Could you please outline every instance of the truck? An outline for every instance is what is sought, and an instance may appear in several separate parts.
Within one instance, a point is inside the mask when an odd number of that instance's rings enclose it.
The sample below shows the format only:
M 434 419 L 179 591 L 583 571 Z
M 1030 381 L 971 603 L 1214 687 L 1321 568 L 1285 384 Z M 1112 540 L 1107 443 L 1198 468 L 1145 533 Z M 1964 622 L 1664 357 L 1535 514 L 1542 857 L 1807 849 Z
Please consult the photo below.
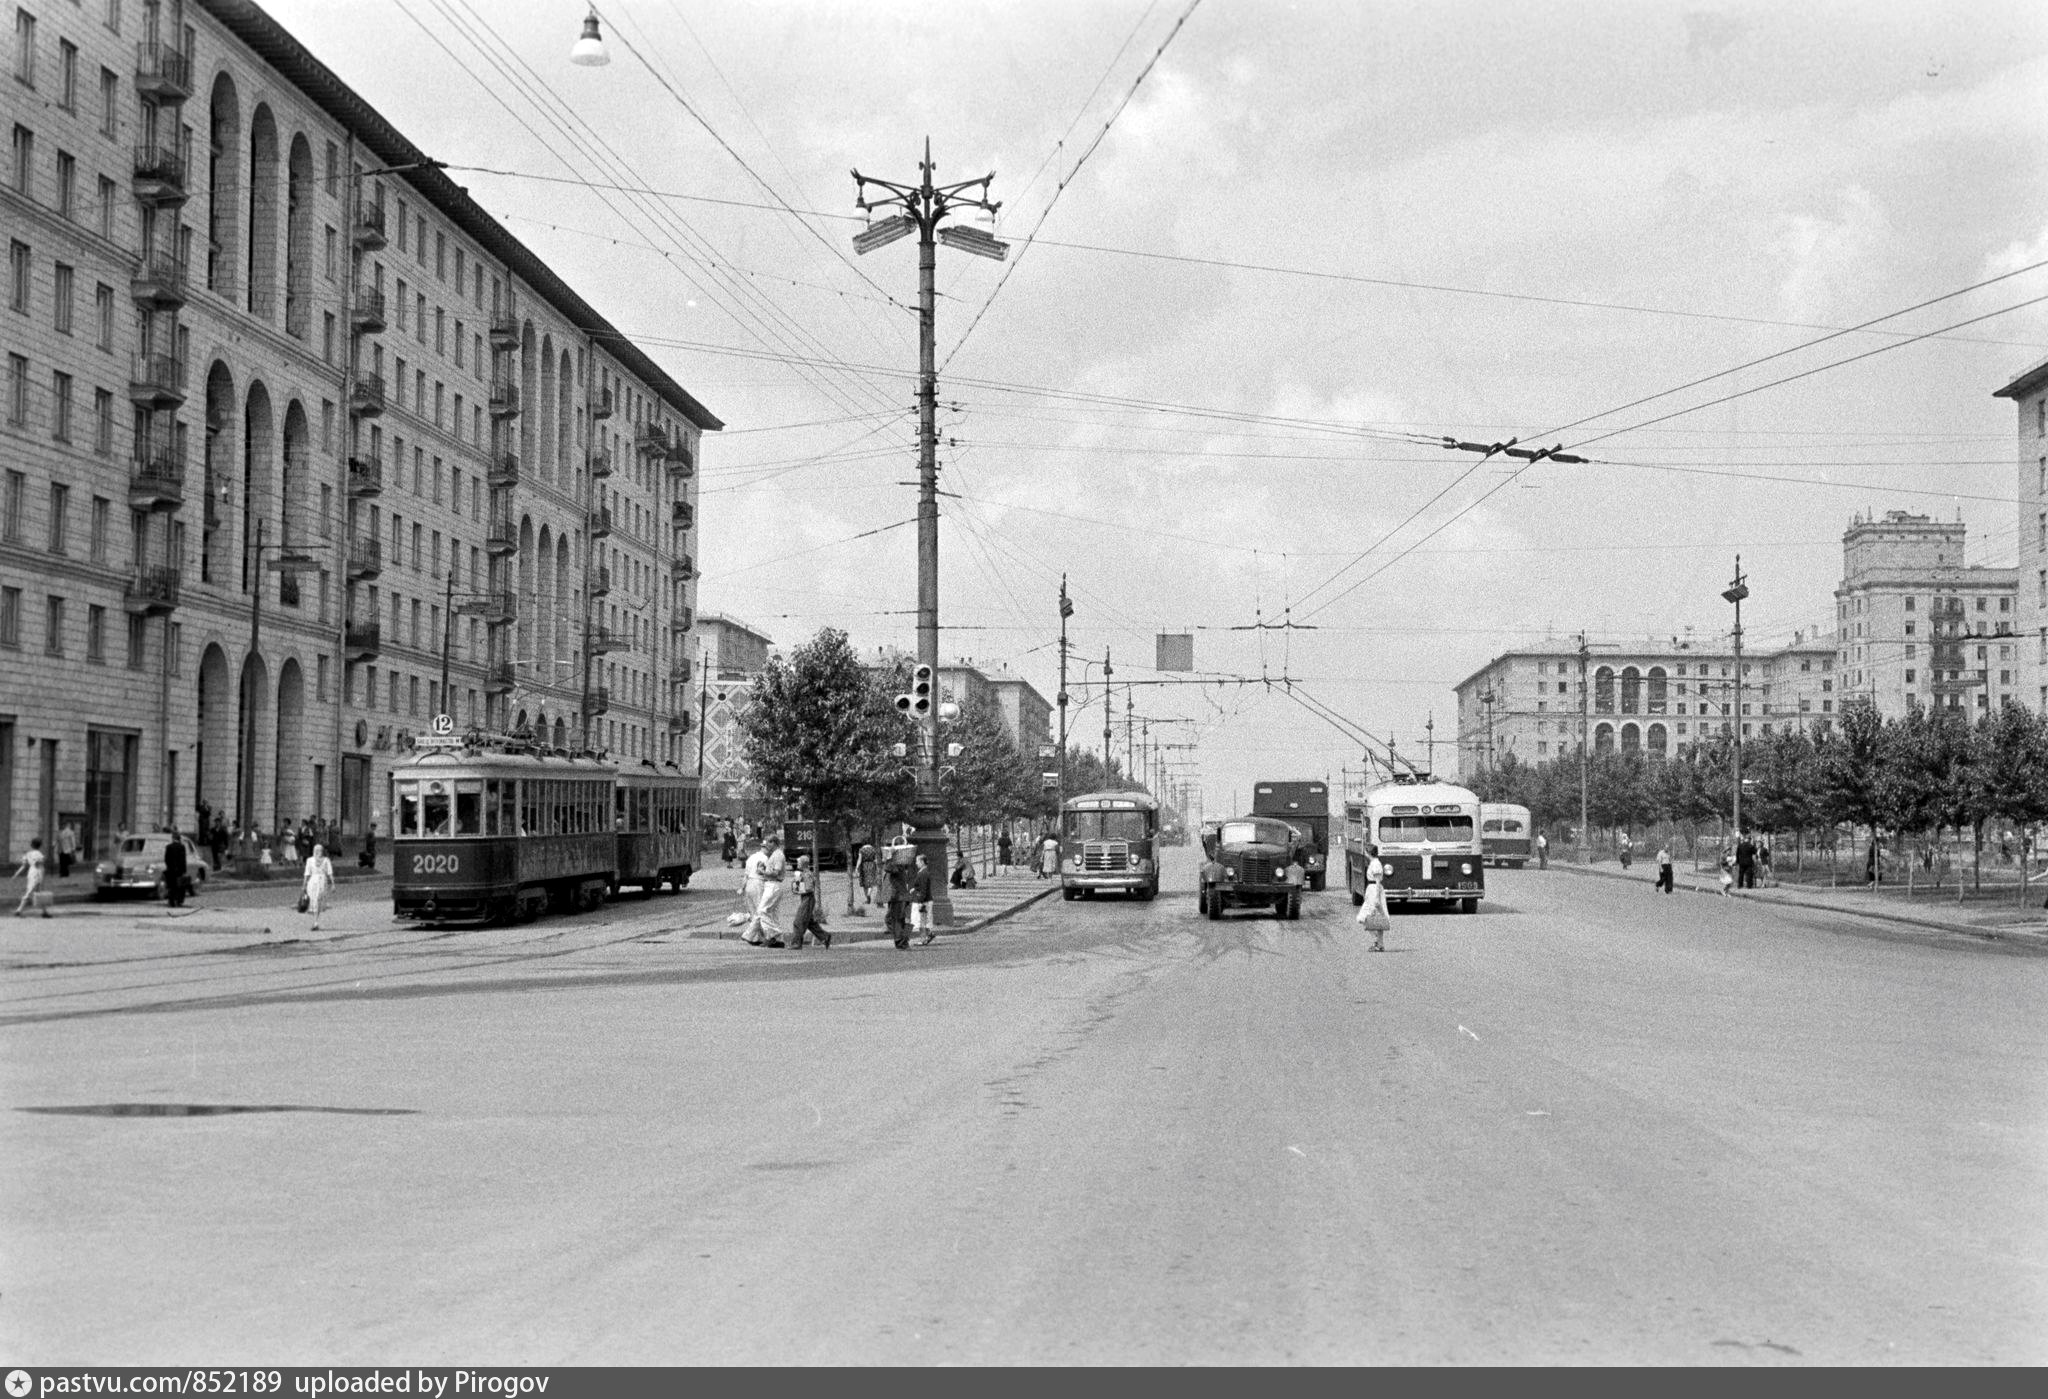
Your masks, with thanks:
M 1295 826 L 1306 835 L 1306 887 L 1313 892 L 1325 889 L 1329 862 L 1331 812 L 1327 783 L 1314 781 L 1261 781 L 1254 784 L 1252 815 L 1279 819 Z

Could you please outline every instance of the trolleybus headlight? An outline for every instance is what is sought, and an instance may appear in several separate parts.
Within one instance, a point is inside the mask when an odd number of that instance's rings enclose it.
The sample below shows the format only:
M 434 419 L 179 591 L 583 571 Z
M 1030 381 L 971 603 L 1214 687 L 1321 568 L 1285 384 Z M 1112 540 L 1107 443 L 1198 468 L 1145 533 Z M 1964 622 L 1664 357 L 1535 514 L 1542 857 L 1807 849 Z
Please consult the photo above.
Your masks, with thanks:
M 1469 861 L 1461 864 L 1461 873 L 1466 876 L 1470 876 L 1473 872 L 1473 866 Z

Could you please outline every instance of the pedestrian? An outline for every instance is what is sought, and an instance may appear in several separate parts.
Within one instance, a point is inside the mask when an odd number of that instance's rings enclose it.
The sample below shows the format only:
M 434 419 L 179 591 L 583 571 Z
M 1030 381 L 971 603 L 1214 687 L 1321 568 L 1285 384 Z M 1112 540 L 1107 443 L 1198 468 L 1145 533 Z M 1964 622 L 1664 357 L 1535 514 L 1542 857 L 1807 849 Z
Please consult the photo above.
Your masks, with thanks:
M 163 878 L 168 906 L 173 909 L 182 908 L 189 886 L 188 853 L 183 837 L 173 829 L 165 848 Z
M 909 946 L 909 914 L 912 893 L 910 871 L 893 850 L 884 870 L 886 901 L 885 925 L 896 949 L 903 950 Z
M 302 819 L 294 839 L 294 851 L 297 862 L 302 867 L 311 856 L 315 845 L 319 843 L 315 838 L 310 817 Z
M 723 862 L 728 869 L 734 866 L 738 854 L 738 839 L 732 823 L 726 822 L 721 837 L 721 855 Z
M 1753 839 L 1746 831 L 1739 836 L 1735 851 L 1737 886 L 1743 889 L 1755 888 L 1757 855 L 1757 847 Z
M 1626 870 L 1631 867 L 1632 855 L 1632 842 L 1627 833 L 1623 832 L 1618 839 L 1619 860 L 1622 868 Z
M 376 867 L 377 841 L 375 825 L 373 821 L 367 826 L 362 848 L 358 858 L 358 867 L 374 871 Z
M 1012 848 L 1012 840 L 1006 829 L 999 836 L 997 842 L 997 861 L 999 869 L 1006 870 L 1011 866 Z
M 39 905 L 37 896 L 43 883 L 45 862 L 41 837 L 32 839 L 15 874 L 24 880 L 23 892 L 14 912 L 17 917 L 26 915 L 27 910 Z M 48 907 L 41 907 L 41 915 L 46 918 L 50 917 Z
M 926 946 L 934 940 L 936 932 L 932 917 L 933 873 L 924 852 L 920 850 L 915 856 L 915 867 L 911 879 L 911 928 L 925 932 L 921 943 Z
M 1048 831 L 1040 847 L 1039 872 L 1041 878 L 1053 877 L 1059 873 L 1060 843 L 1056 836 Z
M 1366 884 L 1363 901 L 1356 922 L 1374 933 L 1374 941 L 1370 950 L 1383 953 L 1385 933 L 1391 930 L 1391 918 L 1385 892 L 1385 873 L 1376 845 L 1368 845 L 1368 860 L 1365 874 Z
M 1547 836 L 1539 831 L 1536 841 L 1536 845 L 1539 862 L 1539 869 L 1547 869 L 1547 859 L 1548 843 Z
M 1720 892 L 1723 897 L 1729 897 L 1735 881 L 1734 866 L 1734 856 L 1732 852 L 1724 852 L 1720 862 L 1719 881 Z
M 74 823 L 67 820 L 59 829 L 57 837 L 58 863 L 58 878 L 68 878 L 79 850 L 79 833 Z
M 1772 868 L 1772 853 L 1770 844 L 1767 839 L 1759 844 L 1758 857 L 1761 876 L 1765 887 L 1772 887 L 1774 883 Z
M 1867 849 L 1865 868 L 1865 881 L 1867 885 L 1876 885 L 1879 881 L 1879 867 L 1877 846 L 1874 836 Z
M 798 857 L 794 878 L 797 900 L 789 946 L 793 951 L 804 948 L 807 933 L 815 938 L 822 947 L 830 948 L 831 936 L 825 925 L 818 893 L 818 880 L 808 855 Z
M 321 917 L 334 884 L 334 873 L 324 846 L 316 843 L 310 850 L 303 865 L 302 902 L 304 910 L 311 914 L 311 930 L 319 930 Z
M 219 870 L 225 862 L 225 852 L 229 843 L 229 834 L 225 821 L 219 813 L 214 813 L 210 824 L 206 830 L 206 836 L 211 856 L 212 869 Z
M 877 901 L 878 863 L 876 850 L 872 843 L 864 842 L 859 849 L 855 862 L 855 874 L 862 893 L 862 912 L 866 914 Z
M 1656 886 L 1666 894 L 1675 893 L 1675 873 L 1672 857 L 1667 843 L 1659 848 L 1656 857 L 1659 872 Z
M 956 859 L 949 878 L 950 887 L 956 889 L 971 889 L 977 887 L 976 877 L 963 848 L 956 850 Z
M 779 948 L 786 946 L 780 927 L 775 918 L 775 910 L 782 894 L 788 867 L 779 836 L 770 835 L 762 845 L 749 855 L 746 867 L 748 888 L 752 898 L 752 917 L 742 936 L 752 945 Z

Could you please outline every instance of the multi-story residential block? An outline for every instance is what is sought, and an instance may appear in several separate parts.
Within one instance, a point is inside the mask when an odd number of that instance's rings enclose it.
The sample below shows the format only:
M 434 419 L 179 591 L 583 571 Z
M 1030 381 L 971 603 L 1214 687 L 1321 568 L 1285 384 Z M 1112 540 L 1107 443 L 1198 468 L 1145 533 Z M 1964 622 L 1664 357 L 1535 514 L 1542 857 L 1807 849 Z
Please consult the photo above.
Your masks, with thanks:
M 996 668 L 988 673 L 988 679 L 1012 737 L 1020 753 L 1035 760 L 1043 750 L 1051 750 L 1055 744 L 1052 728 L 1052 706 L 1030 682 L 1004 668 Z
M 2021 646 L 2017 623 L 2018 570 L 1965 564 L 1965 525 L 1893 510 L 1881 517 L 1857 517 L 1843 537 L 1844 575 L 1836 591 L 1838 665 L 1845 693 L 1872 698 L 1881 713 L 1896 715 L 1915 705 L 1965 710 L 1972 718 L 1995 709 L 2006 697 L 2024 697 L 2019 671 Z
M 742 721 L 753 701 L 755 683 L 766 668 L 773 643 L 768 636 L 727 615 L 705 614 L 695 621 L 703 668 L 694 701 L 700 706 L 702 727 L 698 745 L 706 813 L 738 818 L 758 813 L 748 799 L 761 795 L 751 792 Z
M 0 482 L 0 851 L 11 853 L 75 815 L 94 851 L 122 827 L 193 826 L 202 808 L 263 829 L 318 814 L 352 840 L 382 821 L 388 767 L 437 713 L 638 758 L 683 752 L 694 588 L 695 470 L 701 435 L 721 424 L 276 22 L 249 0 L 31 0 L 17 7 L 1 89 L 13 156 L 0 192 L 10 256 Z
M 2048 360 L 2042 360 L 1996 391 L 1994 396 L 2014 401 L 2017 443 L 2017 589 L 2013 629 L 2020 637 L 2016 650 L 2016 694 L 2048 713 Z

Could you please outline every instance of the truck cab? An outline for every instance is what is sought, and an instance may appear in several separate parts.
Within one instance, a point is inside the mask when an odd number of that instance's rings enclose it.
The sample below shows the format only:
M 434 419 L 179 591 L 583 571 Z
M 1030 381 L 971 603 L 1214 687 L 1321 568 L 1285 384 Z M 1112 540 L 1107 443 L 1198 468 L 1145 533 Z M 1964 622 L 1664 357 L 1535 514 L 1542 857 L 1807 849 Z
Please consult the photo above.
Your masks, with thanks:
M 1300 832 L 1291 824 L 1273 817 L 1248 816 L 1215 824 L 1213 832 L 1204 827 L 1205 858 L 1200 875 L 1197 909 L 1211 919 L 1221 919 L 1227 909 L 1235 907 L 1272 908 L 1281 919 L 1298 919 L 1306 876 L 1306 850 Z

